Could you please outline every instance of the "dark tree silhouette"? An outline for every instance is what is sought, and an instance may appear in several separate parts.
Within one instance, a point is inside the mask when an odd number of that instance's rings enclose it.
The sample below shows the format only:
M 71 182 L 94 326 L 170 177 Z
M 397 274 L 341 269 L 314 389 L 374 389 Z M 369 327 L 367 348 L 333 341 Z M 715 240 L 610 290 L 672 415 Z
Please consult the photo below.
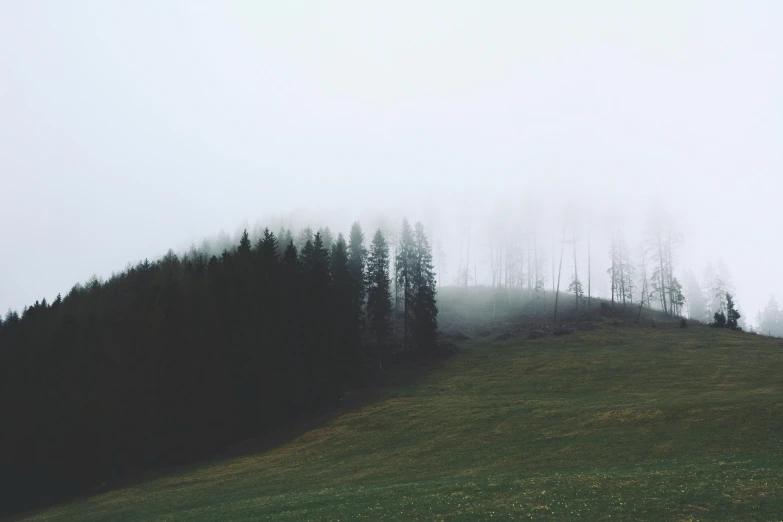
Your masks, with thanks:
M 366 288 L 365 267 L 367 255 L 367 251 L 364 245 L 364 236 L 359 222 L 354 222 L 351 228 L 348 247 L 348 267 L 351 277 L 351 282 L 353 286 L 352 298 L 354 301 L 354 305 L 359 314 L 357 321 L 360 337 L 366 331 L 365 318 L 363 312 L 366 296 Z
M 380 368 L 383 369 L 383 356 L 391 329 L 390 318 L 392 309 L 391 300 L 389 266 L 389 250 L 388 245 L 381 231 L 377 230 L 373 238 L 369 252 L 367 266 L 367 311 L 369 322 L 369 329 L 373 338 L 375 350 L 377 354 Z
M 738 325 L 738 320 L 740 319 L 741 315 L 736 308 L 733 300 L 733 296 L 729 293 L 726 293 L 727 310 L 726 319 L 726 323 L 727 327 L 736 330 L 741 329 Z
M 403 296 L 403 351 L 407 351 L 410 347 L 410 325 L 412 322 L 411 315 L 413 311 L 415 293 L 413 288 L 414 282 L 415 265 L 416 261 L 415 256 L 416 252 L 414 242 L 413 231 L 407 219 L 404 219 L 402 225 L 397 256 L 395 264 L 396 270 L 396 287 L 401 287 Z
M 436 303 L 436 282 L 432 260 L 432 252 L 421 222 L 416 222 L 413 241 L 413 295 L 413 343 L 416 349 L 423 350 L 429 350 L 435 347 L 437 343 L 437 317 L 438 311 Z
M 265 433 L 291 418 L 336 402 L 348 386 L 357 383 L 366 362 L 381 362 L 391 334 L 391 305 L 388 245 L 380 231 L 375 234 L 368 257 L 358 222 L 351 228 L 350 245 L 340 233 L 328 250 L 320 233 L 303 232 L 301 253 L 287 229 L 277 237 L 266 228 L 254 246 L 245 229 L 237 245 L 216 256 L 194 248 L 181 257 L 170 251 L 156 263 L 144 260 L 103 282 L 94 277 L 48 303 L 44 298 L 18 313 L 10 310 L 0 322 L 0 481 L 0 508 L 7 511 L 28 508 L 79 493 L 144 469 L 185 463 L 212 455 L 226 445 Z M 407 226 L 405 273 L 413 344 L 421 349 L 435 345 L 437 311 L 431 251 L 422 227 L 417 225 L 415 236 Z M 362 345 L 363 305 L 371 341 Z

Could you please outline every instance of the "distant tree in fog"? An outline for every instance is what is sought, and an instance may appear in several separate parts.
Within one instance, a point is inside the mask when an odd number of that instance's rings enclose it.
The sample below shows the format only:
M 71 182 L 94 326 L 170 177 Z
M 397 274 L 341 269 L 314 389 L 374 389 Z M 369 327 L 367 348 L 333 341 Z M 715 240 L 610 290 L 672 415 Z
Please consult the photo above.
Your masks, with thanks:
M 591 241 L 590 224 L 588 221 L 587 228 L 587 244 L 588 260 L 587 293 L 587 300 L 588 308 L 592 307 L 591 306 L 591 297 L 592 299 L 591 286 L 592 277 L 591 270 L 591 264 L 592 260 L 591 255 Z
M 707 309 L 707 300 L 699 282 L 692 270 L 689 269 L 685 271 L 684 280 L 684 293 L 688 311 L 688 315 L 691 319 L 700 320 L 704 320 Z
M 725 298 L 726 294 L 726 285 L 720 275 L 716 275 L 713 280 L 711 289 L 713 301 L 713 309 L 717 312 L 721 312 L 725 313 L 726 309 L 726 302 Z
M 769 300 L 764 309 L 759 312 L 757 319 L 759 333 L 770 336 L 779 337 L 783 335 L 783 314 L 774 295 L 771 295 Z
M 685 297 L 681 285 L 677 279 L 673 277 L 670 283 L 669 290 L 671 310 L 671 314 L 677 316 L 681 316 L 682 314 L 685 303 Z
M 577 301 L 577 308 L 579 302 L 585 303 L 584 291 L 582 284 L 579 280 L 572 276 L 572 280 L 567 289 L 568 292 L 574 294 Z
M 610 267 L 606 270 L 609 276 L 612 296 L 612 302 L 618 301 L 625 305 L 629 302 L 633 304 L 633 291 L 635 287 L 634 267 L 625 238 L 622 232 L 618 230 L 612 234 L 610 253 Z
M 294 243 L 296 247 L 298 252 L 303 253 L 305 246 L 308 241 L 313 242 L 313 230 L 308 226 L 301 230 L 299 234 L 296 238 Z
M 670 217 L 662 212 L 651 216 L 648 221 L 645 240 L 646 254 L 650 256 L 652 268 L 651 279 L 651 288 L 659 298 L 662 310 L 668 315 L 676 315 L 680 313 L 681 289 L 679 284 L 674 276 L 675 264 L 674 259 L 676 248 L 683 241 L 680 233 L 676 230 Z M 672 307 L 672 300 L 676 301 Z
M 572 229 L 572 243 L 573 249 L 574 273 L 571 284 L 569 287 L 569 291 L 573 291 L 575 295 L 575 307 L 578 315 L 580 302 L 583 298 L 583 294 L 582 285 L 579 279 L 578 274 L 577 242 L 576 226 L 574 225 Z
M 442 282 L 441 278 L 446 268 L 447 259 L 447 255 L 445 250 L 441 239 L 439 239 L 435 242 L 434 253 L 435 260 L 435 264 L 437 271 L 437 285 L 441 286 Z
M 737 309 L 734 302 L 733 297 L 730 293 L 726 294 L 727 311 L 726 315 L 727 327 L 736 330 L 741 329 L 738 324 L 738 320 L 741 318 L 741 314 Z
M 332 246 L 334 242 L 334 238 L 329 226 L 318 229 L 318 233 L 321 235 L 324 247 L 327 251 L 331 251 Z
M 553 322 L 556 322 L 557 318 L 559 295 L 560 282 L 562 273 L 562 265 L 566 233 L 566 229 L 564 226 L 563 232 L 563 236 L 561 242 L 561 247 L 560 258 L 557 276 L 557 283 L 555 293 L 555 297 L 553 317 Z

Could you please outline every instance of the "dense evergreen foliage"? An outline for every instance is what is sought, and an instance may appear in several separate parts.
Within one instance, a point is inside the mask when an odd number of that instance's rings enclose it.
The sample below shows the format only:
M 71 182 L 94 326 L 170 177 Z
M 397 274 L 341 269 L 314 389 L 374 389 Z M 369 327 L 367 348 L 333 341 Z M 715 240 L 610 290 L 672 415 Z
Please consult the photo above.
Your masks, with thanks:
M 267 229 L 254 246 L 246 231 L 237 246 L 217 257 L 194 251 L 181 258 L 171 252 L 158 262 L 142 262 L 102 283 L 94 278 L 51 302 L 37 302 L 19 314 L 10 311 L 0 324 L 0 503 L 6 509 L 17 509 L 80 492 L 139 470 L 187 462 L 211 454 L 233 442 L 263 434 L 287 419 L 332 404 L 370 368 L 378 368 L 376 348 L 384 350 L 392 333 L 388 244 L 380 231 L 375 233 L 368 257 L 359 223 L 353 225 L 348 244 L 341 233 L 335 240 L 328 229 L 303 231 L 296 239 L 286 230 L 283 244 Z M 436 344 L 437 312 L 431 250 L 420 224 L 415 227 L 415 266 L 411 264 L 414 346 L 424 350 Z
M 389 251 L 387 242 L 379 229 L 374 235 L 368 258 L 366 285 L 367 291 L 367 312 L 369 328 L 372 342 L 378 357 L 379 367 L 383 366 L 383 357 L 391 331 L 391 299 L 389 265 Z
M 738 322 L 742 316 L 736 307 L 734 302 L 733 297 L 730 293 L 725 293 L 726 313 L 721 309 L 713 314 L 713 322 L 710 324 L 714 327 L 723 328 L 725 327 L 734 330 L 742 330 Z

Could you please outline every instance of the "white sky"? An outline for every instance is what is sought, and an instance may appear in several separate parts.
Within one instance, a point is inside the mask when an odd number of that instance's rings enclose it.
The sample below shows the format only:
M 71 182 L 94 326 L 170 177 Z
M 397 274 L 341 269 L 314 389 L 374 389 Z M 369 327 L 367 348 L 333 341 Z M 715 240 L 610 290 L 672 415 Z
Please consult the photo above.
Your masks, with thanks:
M 386 209 L 437 223 L 437 234 L 450 240 L 449 267 L 455 270 L 459 253 L 457 218 L 468 212 L 476 235 L 498 201 L 517 212 L 532 199 L 555 216 L 566 201 L 579 201 L 603 219 L 611 215 L 621 227 L 643 217 L 654 202 L 663 202 L 679 219 L 686 238 L 679 264 L 700 273 L 705 262 L 722 257 L 733 273 L 741 304 L 753 314 L 773 292 L 783 294 L 779 239 L 779 204 L 783 195 L 783 2 L 761 1 L 359 2 L 35 1 L 0 2 L 0 311 L 54 296 L 94 273 L 105 276 L 125 265 L 268 216 L 301 209 L 332 216 L 341 223 Z

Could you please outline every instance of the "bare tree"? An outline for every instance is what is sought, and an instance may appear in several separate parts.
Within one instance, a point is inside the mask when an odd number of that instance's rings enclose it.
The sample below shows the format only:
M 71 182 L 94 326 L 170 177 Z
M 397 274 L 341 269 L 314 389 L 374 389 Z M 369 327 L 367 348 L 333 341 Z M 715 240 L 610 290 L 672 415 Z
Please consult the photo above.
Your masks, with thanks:
M 591 245 L 590 228 L 590 224 L 588 220 L 587 227 L 587 239 L 588 261 L 588 282 L 587 280 L 588 288 L 588 308 L 592 307 L 591 306 Z
M 439 238 L 435 242 L 435 246 L 436 264 L 438 272 L 437 275 L 437 281 L 438 287 L 442 286 L 441 277 L 445 270 L 447 258 L 447 255 L 444 249 L 442 240 Z
M 563 237 L 561 243 L 561 249 L 559 267 L 557 281 L 557 288 L 555 292 L 554 316 L 553 321 L 556 322 L 557 318 L 557 313 L 559 293 L 560 282 L 562 270 L 562 264 L 566 233 L 566 228 L 564 227 L 563 233 Z
M 468 227 L 467 249 L 466 252 L 466 266 L 464 282 L 464 286 L 467 287 L 468 285 L 469 264 L 470 254 L 470 228 Z
M 611 263 L 607 271 L 610 277 L 611 295 L 611 301 L 612 307 L 614 307 L 617 284 L 617 272 L 616 268 L 617 264 L 617 253 L 615 232 L 613 232 L 611 237 L 610 256 Z
M 552 268 L 551 272 L 552 276 L 552 292 L 555 293 L 555 239 L 553 231 L 551 236 L 552 264 Z
M 575 304 L 576 305 L 577 319 L 579 316 L 579 301 L 581 297 L 580 292 L 581 283 L 580 283 L 578 275 L 577 245 L 576 228 L 575 224 L 572 230 L 573 246 L 574 268 Z
M 654 265 L 652 276 L 652 287 L 658 293 L 662 308 L 665 314 L 677 314 L 681 295 L 681 287 L 674 276 L 674 249 L 682 240 L 681 235 L 676 231 L 670 218 L 666 213 L 661 212 L 657 215 L 652 215 L 649 220 L 646 235 L 646 250 Z

